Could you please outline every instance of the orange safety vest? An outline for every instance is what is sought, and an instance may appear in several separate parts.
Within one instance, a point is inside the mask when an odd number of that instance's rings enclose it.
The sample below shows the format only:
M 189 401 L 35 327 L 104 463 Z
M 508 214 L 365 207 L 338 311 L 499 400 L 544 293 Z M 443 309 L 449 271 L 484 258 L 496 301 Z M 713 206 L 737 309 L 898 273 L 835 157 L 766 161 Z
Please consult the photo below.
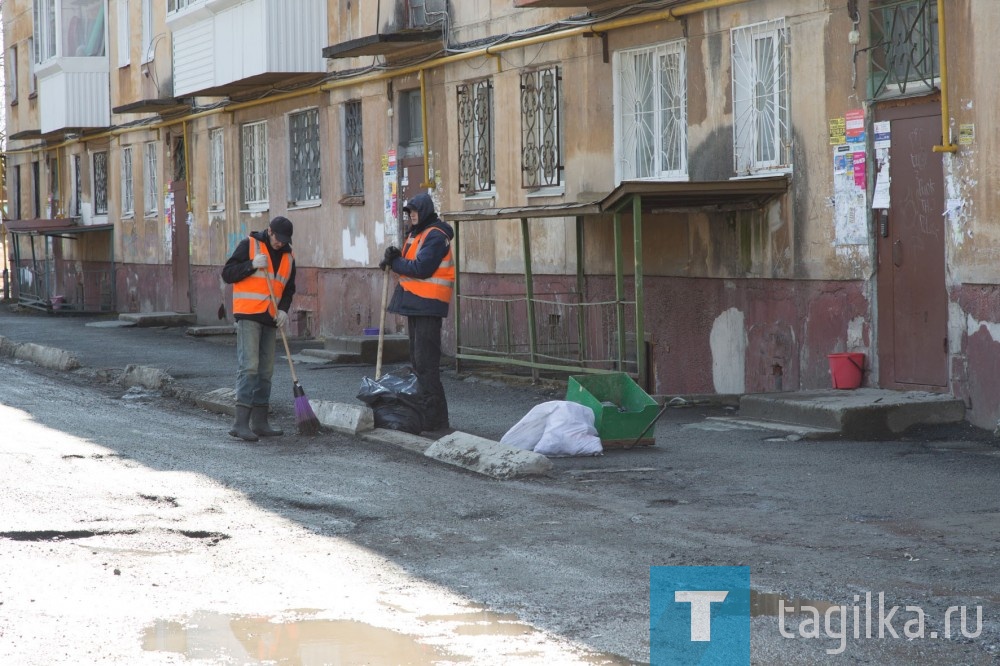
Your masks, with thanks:
M 448 250 L 437 269 L 429 278 L 423 279 L 400 275 L 399 284 L 405 291 L 420 297 L 450 303 L 455 281 L 455 268 L 449 238 L 448 243 Z M 407 237 L 402 253 L 403 258 L 409 260 L 415 259 L 424 240 L 428 234 L 435 231 L 447 235 L 444 231 L 436 227 L 429 227 L 414 237 Z
M 269 312 L 273 317 L 277 315 L 273 310 L 268 285 L 270 279 L 274 294 L 275 302 L 280 302 L 285 286 L 290 279 L 293 259 L 291 251 L 282 254 L 277 271 L 274 271 L 269 252 L 262 246 L 258 251 L 257 244 L 264 246 L 262 242 L 250 236 L 249 249 L 249 257 L 251 261 L 258 252 L 263 252 L 268 258 L 268 268 L 266 274 L 259 270 L 235 284 L 233 292 L 233 308 L 234 314 L 248 315 Z

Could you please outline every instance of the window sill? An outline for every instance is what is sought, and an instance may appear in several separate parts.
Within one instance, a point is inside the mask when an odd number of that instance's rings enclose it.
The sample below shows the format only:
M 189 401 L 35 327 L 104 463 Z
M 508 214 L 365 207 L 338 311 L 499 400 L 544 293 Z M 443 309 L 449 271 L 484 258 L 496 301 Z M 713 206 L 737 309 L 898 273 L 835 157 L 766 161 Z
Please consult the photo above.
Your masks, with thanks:
M 120 218 L 122 220 L 134 220 L 134 212 L 129 212 L 127 213 L 123 213 Z
M 528 199 L 538 198 L 559 197 L 565 196 L 565 188 L 564 183 L 558 186 L 548 187 L 529 191 L 526 195 Z
M 269 212 L 269 204 L 263 204 L 258 206 L 256 205 L 249 207 L 245 208 L 241 208 L 239 212 L 246 214 L 258 214 L 265 213 Z
M 463 195 L 465 201 L 482 201 L 495 200 L 496 196 L 496 190 L 491 191 L 477 192 L 475 193 Z
M 208 214 L 213 215 L 224 214 L 226 209 L 223 207 L 219 208 L 209 208 L 208 210 Z
M 741 180 L 752 179 L 771 176 L 790 175 L 793 173 L 792 167 L 776 167 L 757 170 L 751 173 L 732 177 L 728 180 Z
M 301 202 L 288 202 L 287 210 L 301 210 L 319 207 L 323 205 L 321 199 L 316 201 Z
M 345 195 L 337 202 L 341 205 L 346 206 L 363 206 L 365 203 L 364 196 Z

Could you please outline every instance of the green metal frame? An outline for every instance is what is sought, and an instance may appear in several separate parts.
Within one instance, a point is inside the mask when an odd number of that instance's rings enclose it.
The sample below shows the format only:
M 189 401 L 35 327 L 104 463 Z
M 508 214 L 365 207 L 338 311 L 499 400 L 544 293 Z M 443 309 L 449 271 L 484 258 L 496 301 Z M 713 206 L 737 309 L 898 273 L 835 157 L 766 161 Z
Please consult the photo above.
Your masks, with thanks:
M 558 364 L 538 361 L 536 316 L 532 304 L 534 300 L 534 281 L 529 223 L 530 217 L 519 217 L 524 260 L 525 290 L 528 305 L 527 309 L 529 354 L 526 360 L 497 355 L 461 353 L 462 346 L 461 285 L 460 220 L 452 221 L 454 229 L 453 254 L 456 268 L 455 287 L 455 310 L 456 370 L 461 371 L 462 360 L 496 363 L 531 368 L 533 381 L 537 381 L 541 370 L 594 374 L 625 371 L 627 354 L 625 317 L 624 260 L 620 213 L 616 212 L 614 218 L 616 316 L 618 345 L 618 357 L 615 361 L 616 371 L 583 366 L 583 352 L 586 340 L 586 329 L 583 316 L 578 318 L 579 352 L 579 364 Z M 641 200 L 636 196 L 633 205 L 633 215 L 638 216 L 634 234 L 636 264 L 636 342 L 637 376 L 641 386 L 647 385 L 642 305 L 641 214 Z M 582 299 L 586 288 L 586 274 L 584 268 L 584 246 L 583 215 L 576 216 L 577 262 L 576 280 L 578 292 Z

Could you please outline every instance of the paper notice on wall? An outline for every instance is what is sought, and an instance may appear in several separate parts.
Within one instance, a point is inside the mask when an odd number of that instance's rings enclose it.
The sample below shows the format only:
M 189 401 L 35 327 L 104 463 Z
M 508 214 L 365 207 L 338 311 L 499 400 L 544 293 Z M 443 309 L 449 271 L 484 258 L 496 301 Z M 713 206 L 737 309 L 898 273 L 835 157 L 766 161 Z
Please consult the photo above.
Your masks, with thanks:
M 844 143 L 833 148 L 833 165 L 835 241 L 836 246 L 861 245 L 867 244 L 867 227 L 866 190 L 864 185 L 859 186 L 857 182 L 865 183 L 865 165 L 863 160 L 857 160 L 856 155 L 864 156 L 863 145 L 852 143 Z
M 874 142 L 873 147 L 876 149 L 889 148 L 891 144 L 890 125 L 890 121 L 880 121 L 875 123 L 874 124 Z
M 854 109 L 846 112 L 845 117 L 845 132 L 847 137 L 857 137 L 864 134 L 864 109 Z
M 886 209 L 890 208 L 890 186 L 889 163 L 889 149 L 887 148 L 880 148 L 875 150 L 876 170 L 876 178 L 872 204 L 872 209 Z
M 867 184 L 866 177 L 866 153 L 861 149 L 860 151 L 856 151 L 852 154 L 854 182 L 857 187 L 862 188 L 866 188 Z

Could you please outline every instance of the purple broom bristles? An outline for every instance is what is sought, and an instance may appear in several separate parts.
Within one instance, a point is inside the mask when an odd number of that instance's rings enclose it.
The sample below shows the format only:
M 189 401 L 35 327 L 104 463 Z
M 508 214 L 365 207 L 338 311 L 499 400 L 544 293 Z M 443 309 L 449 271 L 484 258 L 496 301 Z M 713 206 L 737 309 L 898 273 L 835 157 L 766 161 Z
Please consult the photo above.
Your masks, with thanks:
M 313 435 L 318 433 L 320 429 L 320 423 L 312 409 L 304 390 L 298 382 L 293 383 L 294 406 L 296 419 L 296 424 L 298 433 L 304 435 Z

